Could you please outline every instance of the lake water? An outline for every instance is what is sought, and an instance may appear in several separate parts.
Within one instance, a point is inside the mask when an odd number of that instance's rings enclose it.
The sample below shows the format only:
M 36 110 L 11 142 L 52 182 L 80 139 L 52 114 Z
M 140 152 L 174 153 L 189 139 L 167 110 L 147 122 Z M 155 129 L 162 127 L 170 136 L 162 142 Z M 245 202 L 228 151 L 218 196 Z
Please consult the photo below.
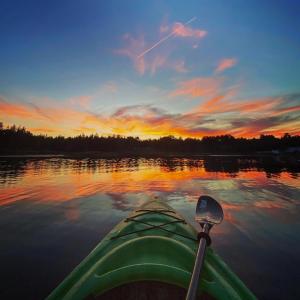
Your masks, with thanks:
M 221 203 L 225 212 L 225 221 L 220 225 L 214 227 L 211 233 L 214 249 L 260 299 L 300 299 L 299 285 L 300 281 L 300 170 L 261 164 L 254 159 L 231 157 L 209 157 L 202 159 L 99 159 L 30 158 L 16 159 L 0 158 L 0 260 L 1 272 L 0 299 L 42 299 L 95 247 L 105 234 L 134 209 L 153 196 L 159 196 L 192 222 L 198 195 L 205 194 L 212 196 Z

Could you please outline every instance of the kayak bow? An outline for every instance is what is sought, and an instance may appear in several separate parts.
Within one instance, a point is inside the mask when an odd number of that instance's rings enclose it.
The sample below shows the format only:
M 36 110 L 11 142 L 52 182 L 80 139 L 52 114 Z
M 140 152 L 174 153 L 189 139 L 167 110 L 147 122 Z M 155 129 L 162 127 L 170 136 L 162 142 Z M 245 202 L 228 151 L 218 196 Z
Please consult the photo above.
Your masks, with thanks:
M 197 239 L 197 231 L 180 215 L 169 206 L 161 201 L 155 200 L 146 203 L 115 227 L 96 247 L 46 299 L 51 300 L 58 299 L 62 300 L 89 299 L 184 299 L 190 280 L 198 244 Z M 204 264 L 197 294 L 201 295 L 201 299 L 217 299 L 224 300 L 229 299 L 244 300 L 257 299 L 241 281 L 209 246 L 206 251 Z

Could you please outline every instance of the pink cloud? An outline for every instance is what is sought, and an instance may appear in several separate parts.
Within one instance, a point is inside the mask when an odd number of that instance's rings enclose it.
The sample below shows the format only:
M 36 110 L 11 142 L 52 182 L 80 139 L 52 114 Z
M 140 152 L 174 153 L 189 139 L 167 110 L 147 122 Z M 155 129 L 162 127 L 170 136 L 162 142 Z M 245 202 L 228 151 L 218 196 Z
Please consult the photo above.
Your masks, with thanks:
M 118 49 L 113 52 L 120 55 L 126 56 L 132 60 L 134 67 L 139 74 L 142 75 L 145 73 L 146 68 L 145 61 L 143 57 L 138 57 L 141 52 L 145 49 L 145 44 L 144 37 L 140 36 L 136 38 L 133 37 L 129 34 L 125 34 L 122 39 L 126 42 L 126 46 L 124 48 Z
M 92 97 L 90 96 L 80 96 L 78 97 L 74 97 L 69 99 L 69 102 L 73 105 L 78 106 L 82 108 L 87 109 L 90 107 Z
M 200 39 L 206 36 L 207 32 L 201 29 L 193 29 L 187 25 L 197 19 L 195 17 L 184 24 L 178 22 L 173 24 L 173 26 L 165 25 L 160 25 L 160 33 L 166 33 L 159 40 L 151 45 L 146 45 L 143 35 L 136 38 L 129 34 L 126 34 L 122 37 L 126 44 L 123 48 L 115 50 L 114 53 L 128 57 L 133 63 L 135 69 L 140 75 L 144 75 L 148 70 L 152 76 L 158 69 L 169 68 L 181 73 L 187 72 L 187 69 L 184 64 L 183 60 L 173 62 L 168 60 L 172 50 L 169 49 L 168 52 L 161 53 L 156 51 L 153 56 L 152 51 L 171 38 L 178 37 L 184 38 L 191 37 L 195 39 Z
M 205 96 L 211 96 L 217 93 L 218 93 L 220 87 L 223 81 L 222 79 L 219 79 L 211 77 L 198 77 L 190 80 L 181 82 L 178 84 L 177 89 L 170 94 L 170 96 L 186 96 L 190 98 L 193 98 Z
M 167 25 L 162 24 L 160 27 L 160 33 L 165 33 L 169 31 L 169 26 Z
M 231 68 L 237 64 L 237 60 L 234 58 L 224 58 L 226 59 L 222 59 L 219 63 L 216 69 L 215 70 L 216 73 L 218 73 L 222 72 L 227 69 Z
M 174 31 L 175 36 L 182 37 L 193 37 L 199 39 L 204 37 L 207 35 L 207 31 L 200 29 L 194 29 L 190 27 L 179 22 L 175 22 L 172 28 L 173 33 Z
M 116 83 L 112 81 L 110 81 L 106 82 L 104 85 L 103 83 L 102 89 L 109 93 L 116 93 L 118 91 L 118 87 Z
M 0 97 L 0 118 L 6 119 L 11 118 L 23 120 L 29 120 L 34 121 L 45 122 L 53 124 L 59 122 L 61 124 L 67 120 L 71 120 L 76 121 L 81 119 L 87 114 L 70 108 L 64 107 L 57 107 L 57 103 L 53 101 L 52 106 L 40 106 L 34 105 L 30 103 L 14 103 L 6 101 Z
M 158 69 L 170 69 L 175 71 L 178 73 L 184 73 L 188 72 L 188 70 L 185 64 L 185 61 L 183 60 L 179 60 L 175 61 L 171 60 L 168 60 L 167 56 L 161 55 L 156 55 L 151 61 L 150 59 L 147 68 L 149 68 L 151 72 L 151 75 L 154 75 Z
M 274 115 L 278 115 L 292 112 L 296 112 L 300 111 L 300 105 L 294 105 L 296 106 L 285 107 L 276 109 L 276 111 L 274 111 Z
M 232 101 L 232 96 L 235 91 L 239 87 L 236 87 L 232 90 L 226 91 L 215 96 L 202 103 L 194 108 L 191 113 L 197 116 L 201 116 L 205 115 L 209 113 L 219 114 L 228 113 L 232 112 L 242 114 L 251 114 L 263 112 L 267 112 L 271 116 L 276 108 L 280 105 L 282 100 L 279 98 L 267 98 L 250 100 L 236 101 Z
M 204 30 L 198 29 L 193 29 L 186 25 L 197 19 L 194 17 L 184 24 L 180 23 L 181 22 L 174 23 L 173 27 L 172 25 L 172 30 L 166 35 L 160 38 L 158 41 L 147 48 L 138 55 L 138 58 L 142 57 L 168 40 L 173 37 L 186 37 L 203 38 L 208 33 Z M 166 30 L 169 28 L 165 26 L 159 30 Z
M 188 72 L 188 70 L 185 64 L 185 61 L 183 60 L 178 60 L 180 61 L 175 61 L 172 65 L 172 66 L 176 72 L 177 71 L 179 73 L 184 73 Z
M 162 55 L 156 55 L 149 63 L 149 68 L 152 75 L 154 75 L 158 69 L 164 67 L 166 64 L 167 57 Z
M 148 55 L 139 56 L 138 54 L 140 53 L 142 48 L 146 45 L 143 37 L 135 38 L 131 37 L 131 35 L 127 34 L 123 37 L 127 45 L 121 49 L 115 50 L 115 53 L 121 55 L 128 57 L 132 62 L 136 71 L 141 75 L 144 75 L 147 71 L 152 75 L 156 74 L 157 71 L 161 69 L 171 69 L 179 73 L 183 73 L 187 72 L 187 68 L 186 68 L 184 60 L 178 60 L 174 61 L 169 59 L 170 52 L 163 52 L 165 53 L 159 52 L 151 53 Z

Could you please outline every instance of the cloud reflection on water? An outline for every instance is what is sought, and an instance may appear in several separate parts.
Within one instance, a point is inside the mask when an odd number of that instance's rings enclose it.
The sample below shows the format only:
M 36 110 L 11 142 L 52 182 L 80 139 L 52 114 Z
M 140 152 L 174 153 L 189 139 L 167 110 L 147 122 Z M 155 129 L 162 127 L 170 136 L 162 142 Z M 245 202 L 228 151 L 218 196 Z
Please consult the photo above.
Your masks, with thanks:
M 36 264 L 36 253 L 40 253 L 46 259 L 42 261 L 44 268 L 51 269 L 54 275 L 48 278 L 54 288 L 57 278 L 57 269 L 62 268 L 64 276 L 71 271 L 71 267 L 65 267 L 66 249 L 73 248 L 68 257 L 74 266 L 96 245 L 107 232 L 133 209 L 139 206 L 155 194 L 161 197 L 193 223 L 195 203 L 200 194 L 209 194 L 220 201 L 226 215 L 223 223 L 212 230 L 213 247 L 260 298 L 267 299 L 266 294 L 273 299 L 281 299 L 276 287 L 289 287 L 290 295 L 298 288 L 296 283 L 283 273 L 278 274 L 277 270 L 287 266 L 292 277 L 298 272 L 297 263 L 299 259 L 295 250 L 300 247 L 299 229 L 299 171 L 294 168 L 262 163 L 255 159 L 232 157 L 208 157 L 201 159 L 161 159 L 65 159 L 61 158 L 43 159 L 2 159 L 0 165 L 0 227 L 7 255 L 3 262 L 10 270 L 15 259 L 15 250 L 20 248 L 22 258 L 25 252 L 25 257 Z M 32 273 L 33 281 L 41 286 L 41 293 L 46 295 L 50 290 L 41 279 Z M 60 260 L 49 265 L 49 248 L 56 252 Z M 18 285 L 14 277 L 6 277 L 6 282 L 12 286 Z M 27 270 L 26 262 L 22 261 L 23 270 Z M 260 284 L 260 277 L 263 276 L 265 284 Z
M 245 225 L 244 220 L 240 221 L 241 216 L 248 215 L 254 211 L 259 215 L 272 214 L 276 219 L 282 217 L 281 210 L 289 211 L 288 217 L 283 218 L 284 223 L 291 223 L 295 221 L 293 212 L 298 210 L 299 181 L 297 172 L 289 172 L 275 168 L 273 172 L 267 164 L 264 169 L 254 160 L 244 160 L 232 157 L 223 162 L 221 158 L 191 159 L 84 159 L 74 160 L 61 158 L 43 159 L 12 160 L 3 164 L 0 170 L 0 206 L 15 205 L 22 202 L 35 204 L 54 205 L 69 203 L 66 207 L 64 217 L 71 222 L 80 221 L 82 207 L 77 203 L 84 203 L 85 199 L 92 197 L 101 201 L 110 201 L 115 214 L 131 210 L 153 196 L 158 195 L 186 213 L 190 212 L 200 194 L 208 194 L 216 198 L 222 203 L 225 213 L 225 221 L 243 232 Z M 215 235 L 221 235 L 226 226 L 216 228 Z

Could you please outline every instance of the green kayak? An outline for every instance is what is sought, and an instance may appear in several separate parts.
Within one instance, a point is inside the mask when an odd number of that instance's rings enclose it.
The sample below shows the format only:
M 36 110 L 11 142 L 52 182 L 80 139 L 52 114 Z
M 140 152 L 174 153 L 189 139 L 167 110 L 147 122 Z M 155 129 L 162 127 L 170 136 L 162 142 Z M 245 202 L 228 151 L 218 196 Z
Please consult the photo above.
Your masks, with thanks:
M 155 200 L 146 203 L 115 227 L 98 245 L 46 299 L 50 300 L 57 299 L 61 300 L 74 299 L 184 299 L 190 280 L 195 260 L 195 256 L 197 249 L 197 231 L 180 215 L 169 206 L 161 201 Z M 228 299 L 244 300 L 256 298 L 213 250 L 209 246 L 206 251 L 204 265 L 198 290 L 198 294 L 201 299 Z

